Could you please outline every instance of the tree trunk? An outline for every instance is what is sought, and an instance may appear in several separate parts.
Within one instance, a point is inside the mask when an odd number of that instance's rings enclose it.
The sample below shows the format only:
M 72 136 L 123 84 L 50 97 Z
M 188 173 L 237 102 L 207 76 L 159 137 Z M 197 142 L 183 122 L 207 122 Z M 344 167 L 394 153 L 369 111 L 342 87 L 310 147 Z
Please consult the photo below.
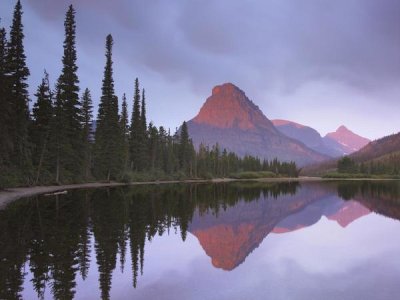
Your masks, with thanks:
M 46 139 L 42 148 L 42 149 L 39 162 L 36 178 L 35 182 L 35 186 L 37 184 L 39 179 L 42 165 L 44 157 L 44 153 L 47 146 L 47 136 Z

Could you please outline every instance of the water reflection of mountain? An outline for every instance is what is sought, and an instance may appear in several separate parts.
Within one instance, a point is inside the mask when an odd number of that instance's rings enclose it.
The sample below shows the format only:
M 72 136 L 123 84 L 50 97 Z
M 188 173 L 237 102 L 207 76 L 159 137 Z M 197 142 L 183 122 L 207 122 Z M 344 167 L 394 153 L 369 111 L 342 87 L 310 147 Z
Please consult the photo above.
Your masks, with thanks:
M 336 195 L 336 190 L 332 190 L 329 186 L 314 183 L 302 184 L 302 186 L 295 195 L 285 195 L 275 199 L 260 197 L 257 202 L 240 202 L 235 206 L 219 213 L 218 217 L 211 215 L 205 215 L 195 214 L 189 229 L 198 239 L 207 254 L 212 260 L 213 266 L 227 270 L 232 270 L 242 263 L 245 259 L 264 239 L 269 233 L 286 233 L 312 225 L 319 221 L 322 216 L 338 222 L 343 228 L 356 219 L 362 217 L 371 211 L 355 201 L 344 201 Z
M 74 191 L 60 197 L 37 197 L 16 201 L 0 212 L 0 299 L 21 299 L 24 285 L 30 284 L 35 291 L 36 295 L 25 295 L 26 298 L 42 298 L 47 289 L 53 298 L 71 299 L 75 296 L 78 275 L 85 281 L 91 264 L 96 266 L 101 298 L 109 299 L 113 281 L 113 273 L 119 263 L 121 271 L 132 273 L 132 286 L 137 287 L 139 275 L 144 273 L 145 251 L 148 242 L 170 231 L 179 233 L 184 242 L 188 231 L 196 235 L 205 251 L 212 259 L 214 266 L 228 270 L 235 268 L 257 247 L 268 234 L 288 232 L 309 226 L 317 222 L 323 215 L 344 227 L 371 210 L 400 220 L 400 191 L 398 183 L 349 183 L 343 184 L 299 183 L 236 183 L 224 184 L 146 186 L 127 188 Z M 132 259 L 127 264 L 126 258 Z

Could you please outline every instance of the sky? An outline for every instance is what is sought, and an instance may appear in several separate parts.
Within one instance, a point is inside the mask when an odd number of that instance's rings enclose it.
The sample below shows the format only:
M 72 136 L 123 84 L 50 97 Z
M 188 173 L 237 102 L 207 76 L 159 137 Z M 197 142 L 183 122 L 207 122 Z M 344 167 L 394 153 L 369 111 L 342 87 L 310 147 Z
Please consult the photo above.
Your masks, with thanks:
M 400 0 L 262 0 L 217 0 L 136 1 L 128 0 L 22 0 L 27 63 L 31 73 L 29 81 L 32 98 L 46 68 L 53 84 L 60 75 L 65 13 L 69 4 L 73 4 L 76 10 L 78 63 L 81 92 L 87 87 L 91 90 L 94 103 L 98 104 L 101 92 L 101 84 L 105 62 L 105 38 L 110 32 L 114 39 L 113 59 L 116 92 L 120 99 L 125 92 L 131 109 L 135 77 L 139 78 L 141 86 L 146 89 L 148 117 L 155 125 L 169 127 L 172 131 L 184 121 L 193 118 L 198 112 L 214 86 L 227 82 L 235 83 L 260 108 L 269 119 L 287 119 L 313 127 L 324 135 L 343 124 L 358 134 L 373 139 L 400 131 Z M 0 25 L 9 30 L 15 0 L 0 0 Z

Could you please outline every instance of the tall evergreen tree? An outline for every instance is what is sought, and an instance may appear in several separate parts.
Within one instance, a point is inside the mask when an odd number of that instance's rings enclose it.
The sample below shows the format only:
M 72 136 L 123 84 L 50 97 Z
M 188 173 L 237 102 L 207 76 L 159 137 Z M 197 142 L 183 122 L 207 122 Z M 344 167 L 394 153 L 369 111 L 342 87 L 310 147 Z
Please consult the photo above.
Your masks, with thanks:
M 180 137 L 179 150 L 179 167 L 185 172 L 187 172 L 189 167 L 190 167 L 191 157 L 191 142 L 189 136 L 188 130 L 187 123 L 184 121 L 181 127 Z
M 0 169 L 5 165 L 9 163 L 10 154 L 12 149 L 13 141 L 10 134 L 10 124 L 11 108 L 9 100 L 6 96 L 8 91 L 7 87 L 8 85 L 6 73 L 7 71 L 6 61 L 7 57 L 7 48 L 6 31 L 4 28 L 0 28 L 0 109 L 0 142 Z
M 149 134 L 147 126 L 146 110 L 145 89 L 142 89 L 141 108 L 141 113 L 140 117 L 141 123 L 141 134 L 140 136 L 141 140 L 139 146 L 139 155 L 140 159 L 141 167 L 142 170 L 146 170 L 150 167 L 149 160 L 150 158 L 148 150 L 149 144 Z
M 141 166 L 140 155 L 142 128 L 141 115 L 140 100 L 140 96 L 139 81 L 136 77 L 135 84 L 134 98 L 133 105 L 131 123 L 130 151 L 131 163 L 131 169 L 136 171 L 140 171 Z
M 148 145 L 149 145 L 148 151 L 149 155 L 148 154 L 149 159 L 149 163 L 148 165 L 151 170 L 153 170 L 159 167 L 159 158 L 160 160 L 159 153 L 159 134 L 157 128 L 158 127 L 153 126 L 152 122 L 150 122 L 149 125 L 148 129 L 149 135 L 149 141 Z
M 48 151 L 48 146 L 50 131 L 50 127 L 52 120 L 53 112 L 52 93 L 50 88 L 48 72 L 44 71 L 44 76 L 41 83 L 38 87 L 35 95 L 37 99 L 33 107 L 32 114 L 32 123 L 30 133 L 30 138 L 32 146 L 32 156 L 34 165 L 36 168 L 36 182 L 38 182 L 46 155 Z
M 13 120 L 11 124 L 11 133 L 13 137 L 13 163 L 25 171 L 31 166 L 30 158 L 28 138 L 29 112 L 28 102 L 29 100 L 27 78 L 31 74 L 26 64 L 26 57 L 23 43 L 24 37 L 22 19 L 22 6 L 19 0 L 18 0 L 15 6 L 12 24 L 10 31 L 10 38 L 8 42 L 7 57 L 7 75 L 9 78 L 7 96 L 11 104 Z
M 140 116 L 142 125 L 142 129 L 145 135 L 146 135 L 147 128 L 146 111 L 145 93 L 145 89 L 142 89 L 141 109 L 141 114 Z
M 121 134 L 118 111 L 118 100 L 114 92 L 114 86 L 112 62 L 112 53 L 113 39 L 111 35 L 108 35 L 106 41 L 106 63 L 102 87 L 102 94 L 99 106 L 97 121 L 96 138 L 95 136 L 96 150 L 95 165 L 96 175 L 104 178 L 105 177 L 109 180 L 117 177 L 121 170 L 122 165 L 121 152 Z
M 91 164 L 92 158 L 92 134 L 93 134 L 92 130 L 93 108 L 92 100 L 90 91 L 87 87 L 83 93 L 82 100 L 82 122 L 83 132 L 84 154 L 84 172 L 86 181 L 90 175 Z
M 122 104 L 122 108 L 120 120 L 120 125 L 122 136 L 122 144 L 123 162 L 123 166 L 124 168 L 128 167 L 129 159 L 129 127 L 128 112 L 126 95 L 124 94 L 123 93 Z
M 64 23 L 65 29 L 64 52 L 62 60 L 63 68 L 57 83 L 57 101 L 56 118 L 64 125 L 60 128 L 61 132 L 55 133 L 63 138 L 58 140 L 57 150 L 58 149 L 56 164 L 57 173 L 56 178 L 57 181 L 64 179 L 79 179 L 82 174 L 83 150 L 81 116 L 81 104 L 79 98 L 79 82 L 77 74 L 78 67 L 76 63 L 77 62 L 76 41 L 76 35 L 75 10 L 71 4 L 66 14 L 66 18 Z

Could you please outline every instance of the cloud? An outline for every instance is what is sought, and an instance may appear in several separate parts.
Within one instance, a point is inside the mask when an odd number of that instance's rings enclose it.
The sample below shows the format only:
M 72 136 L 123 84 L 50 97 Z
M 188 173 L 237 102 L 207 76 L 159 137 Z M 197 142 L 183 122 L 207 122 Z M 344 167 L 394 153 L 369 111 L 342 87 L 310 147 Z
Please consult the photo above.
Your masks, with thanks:
M 71 2 L 77 10 L 78 40 L 79 46 L 89 70 L 102 72 L 105 35 L 112 33 L 115 41 L 114 54 L 116 65 L 123 64 L 119 69 L 129 73 L 120 74 L 120 81 L 126 81 L 126 77 L 141 76 L 151 87 L 169 85 L 181 88 L 183 83 L 192 94 L 191 99 L 184 99 L 190 105 L 199 106 L 212 87 L 223 82 L 231 81 L 238 85 L 250 95 L 256 97 L 261 107 L 271 105 L 263 96 L 276 91 L 286 97 L 292 96 L 294 101 L 302 101 L 297 92 L 315 82 L 332 82 L 331 89 L 341 84 L 361 93 L 367 93 L 378 102 L 382 101 L 398 106 L 398 95 L 387 93 L 400 83 L 400 2 L 396 0 L 312 0 L 220 1 L 196 0 L 186 1 L 72 0 L 68 1 L 38 0 L 24 0 L 24 8 L 35 14 L 43 24 L 42 31 L 48 26 L 58 29 L 62 37 L 62 24 L 67 7 Z M 281 107 L 287 110 L 291 107 Z
M 304 82 L 318 78 L 325 78 L 351 83 L 362 88 L 379 88 L 382 83 L 398 82 L 400 75 L 400 59 L 398 53 L 400 45 L 400 2 L 393 0 L 375 1 L 371 0 L 333 1 L 326 0 L 248 1 L 233 2 L 227 0 L 217 1 L 179 1 L 175 2 L 155 1 L 126 1 L 112 2 L 105 0 L 92 0 L 78 1 L 71 1 L 77 8 L 80 21 L 80 28 L 87 36 L 100 31 L 107 25 L 107 29 L 125 33 L 118 42 L 126 50 L 125 55 L 127 59 L 159 73 L 167 78 L 190 78 L 193 83 L 205 82 L 207 86 L 215 84 L 232 73 L 237 81 L 249 81 L 247 72 L 258 74 L 259 80 L 269 83 L 282 82 L 290 89 L 296 88 Z M 28 4 L 46 19 L 50 21 L 59 20 L 67 6 L 68 1 L 28 0 Z

